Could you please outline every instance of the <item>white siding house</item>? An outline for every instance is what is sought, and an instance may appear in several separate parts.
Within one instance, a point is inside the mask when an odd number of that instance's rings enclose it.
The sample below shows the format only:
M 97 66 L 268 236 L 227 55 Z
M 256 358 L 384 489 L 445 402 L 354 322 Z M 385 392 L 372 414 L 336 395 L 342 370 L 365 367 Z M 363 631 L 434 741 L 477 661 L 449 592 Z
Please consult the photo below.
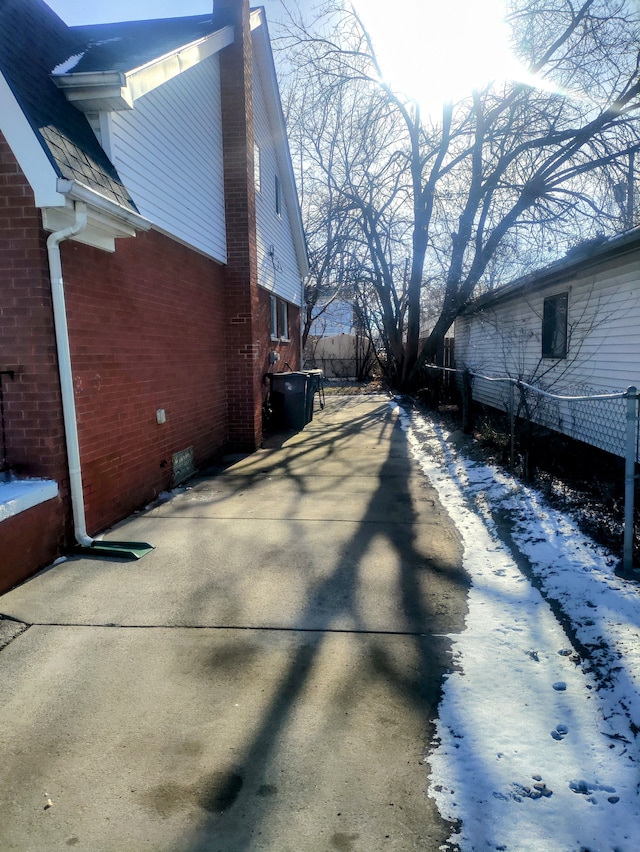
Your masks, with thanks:
M 456 367 L 473 372 L 473 400 L 505 411 L 509 404 L 510 385 L 481 378 L 507 376 L 532 384 L 555 394 L 572 396 L 623 392 L 630 386 L 640 387 L 640 228 L 602 243 L 587 256 L 566 259 L 481 297 L 465 309 L 455 323 Z M 615 400 L 606 404 L 590 403 L 576 415 L 577 405 L 549 401 L 536 419 L 553 429 L 622 455 L 619 420 L 624 416 L 624 401 Z M 616 431 L 616 436 L 603 434 Z M 610 424 L 616 420 L 615 431 Z
M 261 286 L 283 299 L 297 306 L 302 305 L 302 293 L 299 260 L 292 234 L 292 225 L 298 215 L 297 197 L 288 190 L 292 177 L 288 174 L 291 168 L 288 148 L 275 142 L 283 136 L 278 124 L 280 105 L 269 104 L 269 89 L 260 62 L 254 60 L 253 79 L 256 197 L 257 257 L 259 282 Z
M 220 114 L 220 76 L 218 55 L 214 55 L 135 100 L 135 109 L 109 113 L 106 126 L 104 116 L 101 125 L 103 144 L 108 145 L 107 152 L 129 190 L 140 212 L 160 230 L 221 262 L 226 262 L 226 249 L 222 145 L 222 126 Z

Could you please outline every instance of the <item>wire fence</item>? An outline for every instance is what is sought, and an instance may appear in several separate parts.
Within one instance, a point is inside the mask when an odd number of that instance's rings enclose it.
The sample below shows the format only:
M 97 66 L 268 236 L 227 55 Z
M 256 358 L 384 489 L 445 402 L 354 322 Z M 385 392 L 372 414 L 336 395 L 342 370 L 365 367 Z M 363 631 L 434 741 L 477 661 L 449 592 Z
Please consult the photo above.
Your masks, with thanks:
M 632 572 L 635 480 L 640 447 L 639 395 L 637 388 L 632 386 L 623 391 L 600 393 L 586 387 L 572 388 L 576 392 L 559 394 L 508 376 L 490 376 L 467 369 L 462 370 L 451 367 L 426 366 L 424 371 L 437 371 L 450 383 L 453 377 L 462 395 L 463 422 L 465 431 L 469 431 L 472 402 L 482 402 L 508 414 L 510 425 L 510 456 L 512 469 L 514 465 L 516 425 L 518 421 L 537 425 L 590 445 L 625 459 L 623 570 Z
M 549 429 L 624 458 L 627 450 L 626 411 L 629 390 L 606 393 L 601 393 L 584 386 L 572 388 L 572 393 L 557 394 L 537 386 L 509 377 L 495 377 L 469 371 L 473 383 L 472 396 L 474 400 L 486 402 L 491 405 L 498 401 L 496 407 Z M 486 385 L 502 384 L 503 390 L 499 394 L 488 392 Z M 636 460 L 638 460 L 638 451 L 636 446 Z

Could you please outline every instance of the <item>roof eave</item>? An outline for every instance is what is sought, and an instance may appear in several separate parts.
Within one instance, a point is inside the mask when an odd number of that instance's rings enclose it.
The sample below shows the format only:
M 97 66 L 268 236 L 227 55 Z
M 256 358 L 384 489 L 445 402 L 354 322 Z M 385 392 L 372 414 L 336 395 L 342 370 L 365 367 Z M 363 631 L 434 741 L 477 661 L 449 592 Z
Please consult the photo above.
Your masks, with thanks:
M 139 67 L 123 72 L 108 70 L 89 72 L 70 72 L 51 75 L 51 79 L 63 92 L 69 102 L 85 113 L 127 110 L 132 109 L 136 100 L 151 91 L 218 52 L 234 40 L 233 26 L 226 26 L 205 37 L 180 47 Z
M 308 250 L 289 146 L 287 132 L 270 42 L 262 7 L 251 11 L 250 17 L 252 36 L 257 39 L 258 49 L 255 54 L 266 72 L 265 76 L 270 112 L 276 122 L 275 143 L 283 148 L 283 158 L 285 170 L 283 177 L 283 189 L 288 210 L 290 214 L 297 260 L 301 279 L 307 278 L 309 270 Z
M 75 180 L 57 179 L 57 189 L 64 199 L 64 206 L 42 207 L 43 227 L 48 231 L 58 231 L 70 226 L 75 220 L 75 202 L 85 202 L 88 216 L 87 227 L 80 233 L 70 239 L 110 252 L 115 251 L 115 241 L 120 238 L 135 237 L 138 231 L 148 231 L 153 224 L 137 213 L 122 206 L 96 191 Z
M 632 251 L 640 249 L 640 227 L 636 227 L 609 239 L 588 256 L 578 257 L 562 258 L 545 268 L 527 274 L 491 292 L 483 294 L 466 305 L 460 315 L 470 314 L 509 299 L 516 298 L 525 290 L 529 292 L 551 286 L 587 268 Z

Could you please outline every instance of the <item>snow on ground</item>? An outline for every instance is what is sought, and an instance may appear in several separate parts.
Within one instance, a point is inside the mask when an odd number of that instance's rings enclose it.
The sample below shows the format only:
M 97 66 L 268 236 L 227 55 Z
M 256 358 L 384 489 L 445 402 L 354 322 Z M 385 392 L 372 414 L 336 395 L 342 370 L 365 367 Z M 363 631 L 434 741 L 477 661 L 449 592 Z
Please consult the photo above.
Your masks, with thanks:
M 465 568 L 472 580 L 465 631 L 451 636 L 455 668 L 445 682 L 435 740 L 428 759 L 431 769 L 430 791 L 444 819 L 459 821 L 460 832 L 450 839 L 464 850 L 500 850 L 532 852 L 636 852 L 640 844 L 640 742 L 635 735 L 640 729 L 640 586 L 620 579 L 613 573 L 618 560 L 581 533 L 567 516 L 548 507 L 539 494 L 492 466 L 472 461 L 457 452 L 447 432 L 424 416 L 393 401 L 412 450 L 461 534 Z M 499 534 L 497 520 L 504 511 L 512 518 L 512 544 L 529 559 L 531 576 L 524 574 Z

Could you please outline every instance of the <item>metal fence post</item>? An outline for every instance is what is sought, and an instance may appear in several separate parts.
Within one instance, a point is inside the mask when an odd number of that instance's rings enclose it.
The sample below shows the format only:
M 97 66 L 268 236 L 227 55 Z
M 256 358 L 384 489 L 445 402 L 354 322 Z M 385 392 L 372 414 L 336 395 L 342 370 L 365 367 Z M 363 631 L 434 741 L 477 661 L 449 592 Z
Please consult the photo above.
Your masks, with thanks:
M 471 373 L 467 367 L 463 370 L 462 387 L 463 426 L 463 433 L 467 435 L 472 434 L 473 430 L 473 415 L 472 410 L 473 406 L 472 383 Z
M 625 482 L 624 517 L 623 570 L 627 574 L 632 573 L 633 566 L 634 514 L 635 468 L 638 397 L 636 386 L 629 386 L 626 392 L 627 405 L 626 422 Z
M 509 403 L 510 425 L 510 468 L 513 473 L 515 466 L 515 418 L 514 381 L 509 381 L 510 396 Z

